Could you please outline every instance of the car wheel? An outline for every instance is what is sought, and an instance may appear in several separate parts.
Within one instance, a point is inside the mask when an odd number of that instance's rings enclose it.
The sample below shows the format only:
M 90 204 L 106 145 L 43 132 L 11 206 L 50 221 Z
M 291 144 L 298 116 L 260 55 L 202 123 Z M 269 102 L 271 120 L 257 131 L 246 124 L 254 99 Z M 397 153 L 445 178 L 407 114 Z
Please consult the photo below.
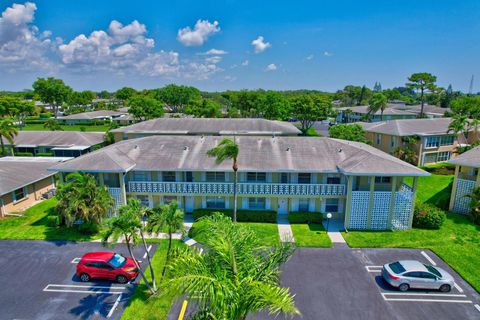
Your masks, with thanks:
M 439 290 L 442 292 L 450 292 L 451 290 L 451 286 L 447 284 L 444 284 L 440 286 Z
M 80 280 L 83 282 L 87 282 L 90 281 L 91 277 L 86 273 L 82 273 L 80 276 Z
M 123 284 L 127 283 L 128 281 L 127 277 L 126 277 L 122 275 L 118 275 L 116 279 L 118 283 Z
M 398 287 L 399 291 L 400 291 L 404 292 L 409 290 L 409 285 L 405 283 L 403 283 Z

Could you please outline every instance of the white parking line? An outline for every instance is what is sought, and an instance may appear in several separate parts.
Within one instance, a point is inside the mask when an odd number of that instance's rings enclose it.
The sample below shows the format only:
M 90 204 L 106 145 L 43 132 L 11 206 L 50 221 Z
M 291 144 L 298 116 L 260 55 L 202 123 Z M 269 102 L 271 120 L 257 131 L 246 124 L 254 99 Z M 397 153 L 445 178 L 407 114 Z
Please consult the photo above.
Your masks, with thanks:
M 469 304 L 473 303 L 472 301 L 468 300 L 452 300 L 432 299 L 413 299 L 405 298 L 407 299 L 401 298 L 396 298 L 392 299 L 388 298 L 384 298 L 386 302 L 387 301 L 401 301 L 406 302 L 404 301 L 417 302 L 432 302 L 451 303 L 462 303 Z
M 101 294 L 122 294 L 122 291 L 126 289 L 126 287 L 110 286 L 112 287 L 105 286 L 101 286 L 69 285 L 53 284 L 49 284 L 42 290 L 45 292 L 54 292 L 77 293 Z
M 466 295 L 462 294 L 458 294 L 424 293 L 387 293 L 382 292 L 381 294 L 383 299 L 386 301 L 395 301 L 426 302 L 434 302 L 457 303 L 474 303 L 470 300 L 458 300 L 454 299 L 450 300 L 444 299 L 433 299 L 430 297 L 451 298 L 466 298 Z
M 408 292 L 404 293 L 396 292 L 388 293 L 390 292 L 382 292 L 381 294 L 384 296 L 388 295 L 397 296 L 432 296 L 451 297 L 466 297 L 466 295 L 464 294 L 452 294 L 432 293 L 418 293 Z
M 384 267 L 382 266 L 365 266 L 365 267 L 368 273 L 369 272 L 374 273 L 381 272 L 381 269 Z
M 75 258 L 70 262 L 73 264 L 78 264 L 80 261 L 82 259 L 77 257 Z
M 463 293 L 464 292 L 462 288 L 456 283 L 454 283 L 454 287 L 461 293 Z
M 474 306 L 480 313 L 480 305 L 476 304 Z
M 433 265 L 436 266 L 436 264 L 433 260 L 426 252 L 422 251 L 421 250 L 421 254 Z
M 118 305 L 122 297 L 122 294 L 120 294 L 115 301 L 114 305 L 112 307 L 109 312 L 107 316 L 107 318 L 110 318 L 112 315 L 114 311 Z
M 147 247 L 147 251 L 143 256 L 143 259 L 146 259 L 147 257 L 147 252 L 150 252 L 150 251 L 152 247 L 152 245 L 150 245 Z

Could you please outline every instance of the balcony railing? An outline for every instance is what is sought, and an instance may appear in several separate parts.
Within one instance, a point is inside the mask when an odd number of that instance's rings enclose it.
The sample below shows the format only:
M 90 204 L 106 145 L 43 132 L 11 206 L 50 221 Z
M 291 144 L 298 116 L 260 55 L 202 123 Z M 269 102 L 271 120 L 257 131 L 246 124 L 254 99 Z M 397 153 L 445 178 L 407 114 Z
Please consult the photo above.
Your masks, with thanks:
M 129 181 L 127 185 L 127 192 L 152 193 L 186 194 L 193 195 L 216 195 L 233 194 L 233 183 L 229 182 L 222 183 L 204 182 L 159 182 Z M 345 186 L 341 184 L 288 184 L 266 183 L 238 183 L 237 191 L 239 195 L 267 195 L 304 196 L 327 195 L 332 195 L 336 196 L 345 194 Z

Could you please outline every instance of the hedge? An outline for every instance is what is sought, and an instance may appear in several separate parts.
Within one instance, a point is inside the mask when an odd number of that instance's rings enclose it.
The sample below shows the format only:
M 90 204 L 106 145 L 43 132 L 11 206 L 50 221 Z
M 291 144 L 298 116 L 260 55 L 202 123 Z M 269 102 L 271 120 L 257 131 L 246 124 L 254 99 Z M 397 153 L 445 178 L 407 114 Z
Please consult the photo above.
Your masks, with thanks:
M 38 152 L 36 155 L 40 157 L 53 157 L 54 155 L 53 153 L 49 152 Z
M 33 153 L 29 152 L 15 152 L 14 155 L 17 156 L 29 157 L 33 157 Z
M 425 203 L 417 203 L 415 206 L 413 221 L 413 227 L 417 228 L 430 229 L 439 229 L 445 220 L 446 218 L 445 212 L 435 206 Z
M 296 224 L 313 223 L 318 224 L 322 223 L 323 215 L 321 212 L 290 212 L 288 215 L 288 219 L 291 224 Z
M 275 211 L 269 210 L 237 210 L 237 221 L 242 222 L 265 222 L 276 223 L 276 219 L 277 215 Z M 195 221 L 205 216 L 209 216 L 216 212 L 220 212 L 232 218 L 233 214 L 233 209 L 195 209 L 193 212 L 193 217 Z

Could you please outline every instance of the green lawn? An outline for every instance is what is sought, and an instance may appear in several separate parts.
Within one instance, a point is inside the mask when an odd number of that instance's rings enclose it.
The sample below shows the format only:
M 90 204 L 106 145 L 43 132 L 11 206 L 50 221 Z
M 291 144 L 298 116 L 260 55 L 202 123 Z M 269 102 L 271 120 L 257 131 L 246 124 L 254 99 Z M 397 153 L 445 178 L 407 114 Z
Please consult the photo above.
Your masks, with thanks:
M 418 202 L 428 203 L 439 207 L 443 209 L 448 209 L 448 206 L 454 177 L 451 175 L 437 175 L 433 174 L 428 177 L 419 177 L 418 184 L 417 193 L 416 197 Z M 406 182 L 411 185 L 412 179 L 407 179 Z
M 298 246 L 303 247 L 331 247 L 332 245 L 331 241 L 322 225 L 320 224 L 291 224 L 292 231 L 294 236 L 295 242 Z
M 61 125 L 64 131 L 81 131 L 81 127 L 85 128 L 85 131 L 90 132 L 105 132 L 111 127 L 108 125 L 83 125 L 85 126 L 79 125 Z M 49 131 L 48 129 L 44 128 L 43 124 L 27 124 L 21 129 L 24 131 Z
M 247 226 L 253 230 L 262 244 L 269 246 L 272 246 L 279 243 L 278 227 L 276 223 L 267 223 L 245 222 L 238 222 L 239 225 Z M 202 243 L 202 239 L 197 235 L 195 230 L 200 227 L 201 222 L 195 222 L 192 227 L 189 233 L 189 236 L 194 239 L 201 243 Z
M 157 296 L 151 296 L 143 280 L 137 287 L 124 312 L 121 319 L 124 320 L 138 319 L 149 320 L 161 320 L 166 319 L 174 300 L 173 296 L 161 295 L 161 287 Z M 152 262 L 157 278 L 157 285 L 158 285 L 165 260 L 168 241 L 164 240 L 162 241 L 158 241 L 158 246 L 156 252 L 153 257 Z M 185 246 L 180 240 L 174 241 L 174 246 L 178 247 Z M 152 278 L 148 268 L 146 274 L 146 275 L 149 280 Z
M 53 198 L 39 203 L 31 208 L 27 209 L 22 217 L 7 217 L 3 219 L 0 219 L 0 239 L 43 240 L 69 240 L 88 241 L 96 236 L 91 236 L 83 235 L 74 228 L 58 227 L 53 227 L 47 226 L 47 215 L 53 213 L 57 200 Z

